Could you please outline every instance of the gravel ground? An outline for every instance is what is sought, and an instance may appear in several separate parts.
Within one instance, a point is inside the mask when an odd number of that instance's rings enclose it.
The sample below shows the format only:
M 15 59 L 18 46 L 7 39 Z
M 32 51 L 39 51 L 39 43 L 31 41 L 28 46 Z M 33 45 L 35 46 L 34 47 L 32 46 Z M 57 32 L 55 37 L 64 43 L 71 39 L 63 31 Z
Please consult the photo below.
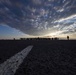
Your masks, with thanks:
M 76 75 L 76 41 L 51 41 L 53 42 L 49 41 L 51 42 L 39 42 L 36 44 L 34 46 L 32 50 L 21 65 L 20 66 L 15 75 Z
M 16 75 L 76 75 L 76 41 L 74 40 L 69 41 L 71 40 L 66 41 L 68 40 L 51 41 L 47 40 L 46 41 L 42 40 L 43 41 L 39 40 L 41 41 L 35 41 L 31 40 L 33 41 L 26 41 L 28 42 L 24 41 L 20 42 L 22 41 L 14 41 L 14 43 L 8 46 L 12 47 L 10 46 L 16 46 L 14 45 L 15 43 L 17 47 L 18 44 L 18 49 L 17 48 L 12 51 L 12 53 L 10 53 L 9 54 L 8 58 L 14 54 L 15 54 L 21 50 L 18 50 L 20 47 L 20 49 L 24 47 L 25 44 L 25 46 L 27 45 L 31 45 L 29 44 L 33 45 L 33 47 L 29 54 L 28 55 L 24 60 L 22 64 L 20 65 L 15 74 Z M 3 58 L 5 57 L 1 57 L 1 62 L 1 64 L 3 60 L 2 59 L 7 60 Z M 10 52 L 10 51 L 9 49 L 6 55 L 7 57 L 8 53 L 9 52 Z M 0 50 L 3 49 L 4 49 L 2 46 Z M 3 43 L 0 43 L 0 45 L 3 45 Z M 4 51 L 6 50 L 2 51 L 3 55 L 4 53 Z M 2 56 L 2 54 L 0 55 L 1 56 Z M 0 52 L 1 54 L 1 50 Z
M 33 46 L 28 46 L 28 47 L 24 49 L 20 52 L 13 56 L 9 59 L 7 59 L 7 61 L 3 62 L 5 63 L 0 64 L 0 75 L 14 75 L 19 66 L 23 61 L 24 59 L 28 54 L 31 50 Z

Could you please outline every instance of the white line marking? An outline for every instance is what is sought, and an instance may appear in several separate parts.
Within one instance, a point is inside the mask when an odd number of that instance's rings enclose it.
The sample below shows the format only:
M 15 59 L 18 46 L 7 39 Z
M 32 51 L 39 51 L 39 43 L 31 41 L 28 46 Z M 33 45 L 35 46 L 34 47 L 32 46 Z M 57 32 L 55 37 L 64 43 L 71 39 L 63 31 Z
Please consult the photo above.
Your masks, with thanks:
M 10 58 L 11 59 L 7 59 L 4 63 L 0 64 L 0 75 L 14 75 L 19 66 L 23 61 L 24 59 L 28 54 L 31 50 L 33 46 L 29 46 L 23 50 Z

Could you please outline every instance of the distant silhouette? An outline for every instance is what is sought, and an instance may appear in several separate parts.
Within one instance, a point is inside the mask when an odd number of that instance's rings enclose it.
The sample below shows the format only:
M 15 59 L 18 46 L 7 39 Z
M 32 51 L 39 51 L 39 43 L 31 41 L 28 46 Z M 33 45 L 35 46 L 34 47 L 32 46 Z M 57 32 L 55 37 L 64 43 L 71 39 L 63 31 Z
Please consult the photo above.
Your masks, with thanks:
M 54 40 L 54 38 L 51 39 Z
M 26 40 L 26 38 L 20 38 L 20 40 Z
M 58 40 L 60 39 L 56 37 L 54 38 L 52 39 L 54 40 Z
M 67 40 L 69 40 L 69 36 L 67 36 Z
M 15 41 L 15 38 L 14 39 Z
M 58 40 L 60 39 L 56 37 L 54 38 L 42 38 L 39 37 L 35 38 L 20 38 L 20 40 Z M 15 39 L 14 38 L 14 40 L 15 40 Z

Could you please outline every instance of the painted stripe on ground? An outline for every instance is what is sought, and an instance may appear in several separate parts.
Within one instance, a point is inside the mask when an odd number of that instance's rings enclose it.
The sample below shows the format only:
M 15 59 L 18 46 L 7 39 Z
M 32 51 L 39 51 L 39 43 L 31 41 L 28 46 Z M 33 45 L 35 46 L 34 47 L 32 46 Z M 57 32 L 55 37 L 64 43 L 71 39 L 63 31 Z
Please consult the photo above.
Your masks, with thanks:
M 10 58 L 11 59 L 7 59 L 7 61 L 3 62 L 5 63 L 0 64 L 0 75 L 14 75 L 19 66 L 23 61 L 24 59 L 28 54 L 31 50 L 33 46 L 29 46 L 23 50 Z

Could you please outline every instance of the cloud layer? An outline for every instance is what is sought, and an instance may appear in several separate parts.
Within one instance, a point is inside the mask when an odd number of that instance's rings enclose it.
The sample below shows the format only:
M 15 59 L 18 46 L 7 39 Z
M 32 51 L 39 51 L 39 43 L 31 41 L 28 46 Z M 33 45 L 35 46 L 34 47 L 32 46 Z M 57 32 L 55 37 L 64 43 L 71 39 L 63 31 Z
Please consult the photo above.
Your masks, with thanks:
M 24 33 L 31 35 L 45 35 L 51 33 L 55 32 L 53 31 L 58 31 L 60 33 L 61 31 L 61 34 L 74 33 L 76 32 L 76 21 L 75 23 L 76 19 L 76 0 L 0 0 L 0 24 L 4 24 L 16 29 L 22 31 Z

